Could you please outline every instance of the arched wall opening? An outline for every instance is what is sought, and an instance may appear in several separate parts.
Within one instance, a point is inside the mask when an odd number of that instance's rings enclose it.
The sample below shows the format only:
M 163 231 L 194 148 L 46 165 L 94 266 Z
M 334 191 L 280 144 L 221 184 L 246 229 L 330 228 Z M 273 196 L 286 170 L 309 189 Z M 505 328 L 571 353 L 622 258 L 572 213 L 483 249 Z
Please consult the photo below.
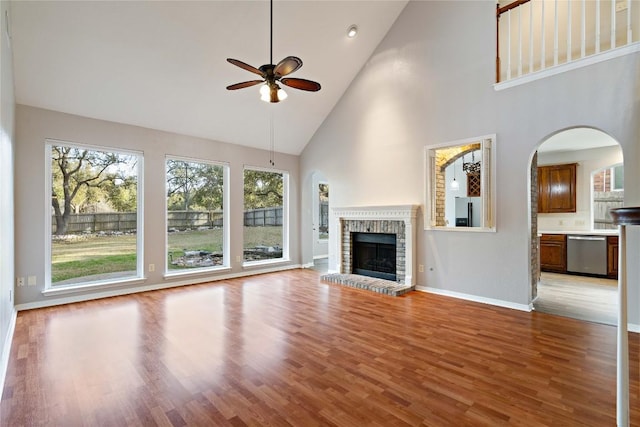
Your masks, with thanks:
M 623 187 L 610 192 L 612 175 L 623 170 L 623 157 L 622 148 L 616 140 L 606 133 L 593 127 L 581 126 L 562 129 L 543 138 L 531 155 L 529 177 L 529 222 L 531 230 L 530 258 L 531 262 L 531 301 L 536 310 L 539 295 L 538 288 L 543 271 L 554 271 L 570 283 L 582 278 L 567 270 L 567 236 L 582 235 L 614 236 L 618 232 L 607 213 L 609 208 L 623 206 Z M 542 254 L 540 243 L 541 235 L 546 239 L 557 238 L 556 253 L 550 253 L 546 242 Z M 594 274 L 590 276 L 614 279 L 611 275 Z M 566 315 L 577 317 L 588 314 L 575 314 L 570 309 Z M 574 187 L 570 188 L 566 181 L 571 177 Z M 605 194 L 612 199 L 602 203 Z M 608 319 L 615 319 L 615 311 Z M 606 190 L 598 194 L 597 189 Z M 603 175 L 608 182 L 602 182 Z

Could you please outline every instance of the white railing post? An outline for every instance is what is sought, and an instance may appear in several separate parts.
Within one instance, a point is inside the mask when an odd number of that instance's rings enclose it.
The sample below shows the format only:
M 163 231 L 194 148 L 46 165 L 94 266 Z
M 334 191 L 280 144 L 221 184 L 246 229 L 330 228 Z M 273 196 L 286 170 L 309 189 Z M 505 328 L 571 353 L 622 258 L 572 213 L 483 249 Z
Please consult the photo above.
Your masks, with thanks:
M 533 40 L 533 4 L 534 4 L 533 0 L 529 2 L 529 10 L 530 14 L 529 25 L 529 73 L 532 73 L 534 68 L 533 65 L 534 58 L 533 51 L 533 45 L 534 47 Z
M 614 49 L 616 46 L 616 1 L 612 0 L 611 3 L 611 49 Z
M 518 7 L 518 76 L 519 78 L 522 74 L 522 7 Z
M 546 69 L 546 60 L 545 56 L 546 54 L 545 49 L 546 45 L 545 34 L 545 1 L 543 0 L 541 2 L 541 59 L 541 70 Z
M 586 55 L 586 0 L 582 0 L 582 4 L 581 27 L 581 56 L 583 59 Z
M 507 13 L 507 31 L 508 35 L 507 42 L 507 80 L 511 78 L 511 11 L 510 9 Z
M 567 15 L 568 13 L 567 20 L 567 62 L 570 62 L 572 59 L 572 1 L 567 1 Z
M 596 0 L 595 3 L 596 10 L 595 13 L 595 53 L 599 53 L 600 51 L 600 40 L 601 36 L 600 27 L 600 0 Z
M 631 44 L 632 42 L 632 28 L 631 24 L 632 22 L 631 15 L 632 17 L 631 10 L 632 0 L 627 0 L 627 44 Z
M 554 66 L 558 64 L 558 49 L 559 49 L 558 30 L 559 21 L 558 14 L 558 0 L 554 0 L 554 47 L 553 56 L 554 54 L 553 62 Z

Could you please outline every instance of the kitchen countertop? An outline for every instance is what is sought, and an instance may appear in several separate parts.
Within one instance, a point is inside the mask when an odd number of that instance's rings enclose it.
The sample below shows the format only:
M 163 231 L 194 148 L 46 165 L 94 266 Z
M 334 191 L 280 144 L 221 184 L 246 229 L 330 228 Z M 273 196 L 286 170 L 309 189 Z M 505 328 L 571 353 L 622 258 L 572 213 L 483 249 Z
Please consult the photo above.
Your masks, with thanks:
M 545 234 L 554 234 L 577 235 L 591 235 L 614 236 L 618 236 L 618 229 L 612 230 L 590 230 L 592 231 L 586 230 L 538 230 L 538 235 Z

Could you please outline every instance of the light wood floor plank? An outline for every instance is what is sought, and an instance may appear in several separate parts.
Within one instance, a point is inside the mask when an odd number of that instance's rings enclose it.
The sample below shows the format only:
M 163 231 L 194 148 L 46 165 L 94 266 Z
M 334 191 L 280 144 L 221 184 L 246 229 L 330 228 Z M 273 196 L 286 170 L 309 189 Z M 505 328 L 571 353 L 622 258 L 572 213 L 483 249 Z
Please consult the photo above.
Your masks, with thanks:
M 321 282 L 317 271 L 298 270 L 145 293 L 19 313 L 1 405 L 0 426 L 380 426 L 615 426 L 615 376 L 616 330 L 612 326 L 581 321 L 538 312 L 527 313 L 417 292 L 396 298 Z M 640 427 L 640 335 L 630 333 L 631 425 Z

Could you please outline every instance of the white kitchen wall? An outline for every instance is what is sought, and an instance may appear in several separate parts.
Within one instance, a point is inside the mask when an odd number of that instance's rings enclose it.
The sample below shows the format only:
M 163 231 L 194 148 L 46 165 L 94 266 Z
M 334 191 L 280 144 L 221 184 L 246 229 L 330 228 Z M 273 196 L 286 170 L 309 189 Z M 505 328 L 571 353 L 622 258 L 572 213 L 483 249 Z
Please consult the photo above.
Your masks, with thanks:
M 423 146 L 493 133 L 497 133 L 497 233 L 430 231 L 418 230 L 418 264 L 424 265 L 426 271 L 417 275 L 418 285 L 426 290 L 523 309 L 530 305 L 531 285 L 529 191 L 529 170 L 531 159 L 539 144 L 557 131 L 578 126 L 590 126 L 604 131 L 616 139 L 624 149 L 626 183 L 640 183 L 640 128 L 636 119 L 640 114 L 640 54 L 634 54 L 500 91 L 494 89 L 495 67 L 495 1 L 415 1 L 409 3 L 392 28 L 301 155 L 301 174 L 305 180 L 314 171 L 321 171 L 332 185 L 332 206 L 423 204 L 424 182 Z M 633 262 L 629 272 L 630 322 L 640 328 L 639 300 L 640 266 Z M 627 184 L 625 199 L 627 205 L 640 205 L 640 186 Z M 629 253 L 639 253 L 640 233 L 634 230 L 629 233 Z M 336 254 L 329 251 L 329 269 L 336 269 Z M 303 238 L 303 263 L 311 250 L 305 247 Z M 309 200 L 302 189 L 303 212 Z

